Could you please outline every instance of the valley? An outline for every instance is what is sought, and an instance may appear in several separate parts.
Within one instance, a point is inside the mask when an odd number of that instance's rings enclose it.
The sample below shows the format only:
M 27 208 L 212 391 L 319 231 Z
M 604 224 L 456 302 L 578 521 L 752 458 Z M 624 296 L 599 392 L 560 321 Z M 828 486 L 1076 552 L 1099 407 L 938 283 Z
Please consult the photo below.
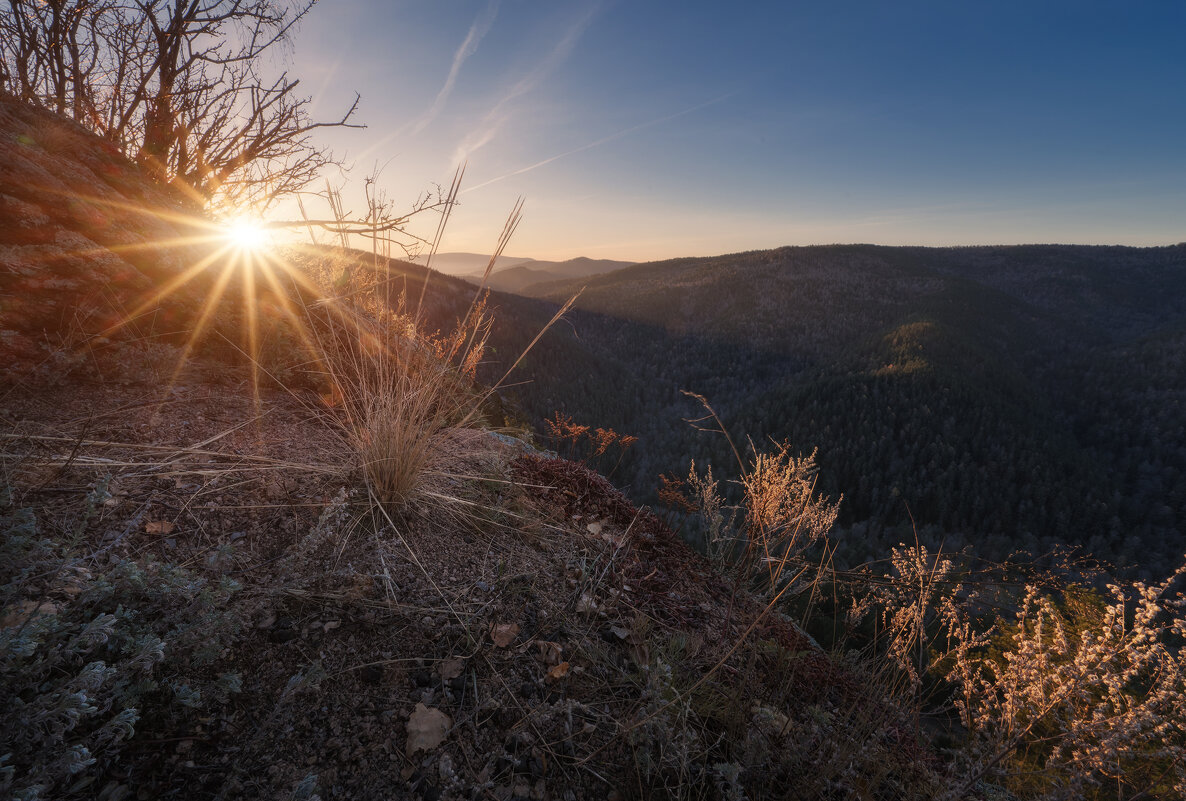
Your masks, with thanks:
M 819 488 L 841 503 L 842 551 L 854 564 L 883 551 L 887 544 L 911 537 L 912 517 L 925 541 L 1000 559 L 1020 548 L 1038 556 L 1062 544 L 1082 546 L 1098 557 L 1153 573 L 1176 560 L 1186 540 L 1186 377 L 1181 368 L 1186 319 L 1186 245 L 1162 248 L 1034 246 L 941 249 L 846 246 L 795 248 L 646 264 L 536 289 L 549 309 L 584 288 L 566 325 L 558 326 L 525 362 L 516 396 L 537 427 L 558 410 L 581 424 L 608 427 L 640 438 L 612 477 L 640 502 L 655 503 L 659 473 L 686 475 L 691 458 L 722 475 L 736 475 L 736 464 L 723 438 L 696 430 L 686 422 L 704 413 L 681 389 L 701 394 L 711 403 L 738 442 L 790 441 L 803 455 L 819 448 Z M 547 317 L 527 299 L 496 293 L 496 348 L 515 352 L 521 320 Z

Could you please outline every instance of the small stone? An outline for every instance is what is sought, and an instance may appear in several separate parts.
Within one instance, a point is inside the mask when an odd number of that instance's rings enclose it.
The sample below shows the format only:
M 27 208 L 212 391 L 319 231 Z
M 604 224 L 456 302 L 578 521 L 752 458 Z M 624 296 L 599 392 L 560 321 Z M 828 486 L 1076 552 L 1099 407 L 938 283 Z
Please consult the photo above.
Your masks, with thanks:
M 384 675 L 384 671 L 382 665 L 367 665 L 359 670 L 360 679 L 365 683 L 370 684 L 376 684 L 380 683 Z
M 420 702 L 416 707 L 409 719 L 407 726 L 407 740 L 406 751 L 409 756 L 413 756 L 419 751 L 430 751 L 436 748 L 446 739 L 449 729 L 452 725 L 452 721 L 449 716 L 437 709 L 429 708 Z

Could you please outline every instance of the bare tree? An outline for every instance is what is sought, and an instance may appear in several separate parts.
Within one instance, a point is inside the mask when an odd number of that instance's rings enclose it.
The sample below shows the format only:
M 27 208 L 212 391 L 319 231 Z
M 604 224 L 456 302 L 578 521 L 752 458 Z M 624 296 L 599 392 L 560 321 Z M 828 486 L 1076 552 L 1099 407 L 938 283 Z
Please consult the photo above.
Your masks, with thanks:
M 204 199 L 222 203 L 266 203 L 309 182 L 333 157 L 312 142 L 311 132 L 322 127 L 350 126 L 358 97 L 336 121 L 316 122 L 309 117 L 309 98 L 298 93 L 299 82 L 286 72 L 265 76 L 262 55 L 287 44 L 296 25 L 310 10 L 315 0 L 9 0 L 0 13 L 0 87 L 18 97 L 68 115 L 99 133 L 164 180 L 180 183 Z

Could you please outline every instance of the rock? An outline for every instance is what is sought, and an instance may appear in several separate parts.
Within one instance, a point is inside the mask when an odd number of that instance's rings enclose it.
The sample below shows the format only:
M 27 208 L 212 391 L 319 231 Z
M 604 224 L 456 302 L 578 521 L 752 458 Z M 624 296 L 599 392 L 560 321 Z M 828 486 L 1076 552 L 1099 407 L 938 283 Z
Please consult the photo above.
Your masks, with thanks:
M 428 751 L 436 748 L 446 739 L 448 731 L 452 724 L 451 718 L 440 710 L 426 707 L 423 703 L 418 703 L 407 724 L 407 735 L 406 752 L 410 757 L 421 751 Z
M 752 720 L 756 728 L 768 737 L 773 738 L 778 737 L 785 733 L 788 727 L 789 719 L 787 715 L 776 709 L 768 706 L 754 706 Z
M 298 636 L 294 620 L 288 617 L 279 617 L 274 620 L 269 632 L 269 640 L 274 643 L 283 643 L 288 642 L 294 639 Z
M 17 604 L 15 609 L 8 611 L 0 621 L 0 629 L 10 628 L 24 624 L 35 617 L 45 615 L 54 615 L 57 611 L 56 605 L 47 601 L 39 602 L 31 600 L 25 600 Z
M 112 145 L 65 117 L 0 95 L 0 265 L 0 294 L 4 308 L 0 334 L 0 366 L 30 368 L 45 359 L 45 342 L 71 347 L 99 333 L 110 337 L 146 335 L 145 324 L 164 332 L 190 331 L 218 270 L 201 271 L 163 302 L 154 301 L 154 289 L 213 252 L 214 242 L 198 242 L 206 218 L 198 207 L 174 188 L 156 183 Z M 114 328 L 126 314 L 150 310 L 138 320 L 139 331 Z

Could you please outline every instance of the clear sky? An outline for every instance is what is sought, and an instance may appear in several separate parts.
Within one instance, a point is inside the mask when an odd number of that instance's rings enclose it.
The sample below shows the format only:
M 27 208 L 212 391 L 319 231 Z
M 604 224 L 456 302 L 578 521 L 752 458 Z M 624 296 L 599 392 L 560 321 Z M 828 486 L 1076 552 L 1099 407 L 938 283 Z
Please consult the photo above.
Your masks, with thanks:
M 1172 244 L 1186 239 L 1186 4 L 1177 0 L 1001 0 L 746 2 L 619 0 L 321 0 L 295 37 L 291 67 L 323 118 L 337 115 L 359 91 L 362 130 L 334 131 L 321 138 L 353 165 L 353 186 L 378 165 L 389 198 L 405 206 L 433 182 L 447 184 L 459 160 L 468 161 L 464 191 L 442 250 L 488 252 L 517 196 L 526 197 L 525 218 L 508 252 L 546 260 L 578 256 L 643 260 L 815 243 L 947 244 L 1062 243 Z M 347 192 L 349 208 L 362 208 L 357 195 Z

